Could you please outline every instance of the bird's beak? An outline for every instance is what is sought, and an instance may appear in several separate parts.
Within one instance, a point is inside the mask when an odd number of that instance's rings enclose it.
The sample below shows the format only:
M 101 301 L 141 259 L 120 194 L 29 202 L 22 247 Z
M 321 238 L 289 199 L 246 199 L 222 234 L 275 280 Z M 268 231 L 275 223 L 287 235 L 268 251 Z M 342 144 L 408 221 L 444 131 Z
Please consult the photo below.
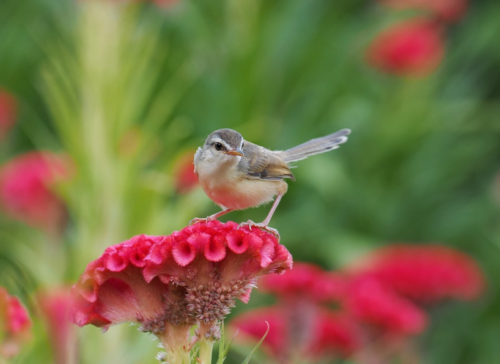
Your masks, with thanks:
M 243 158 L 244 154 L 243 151 L 239 148 L 235 148 L 237 149 L 227 151 L 226 154 L 234 156 L 242 156 Z

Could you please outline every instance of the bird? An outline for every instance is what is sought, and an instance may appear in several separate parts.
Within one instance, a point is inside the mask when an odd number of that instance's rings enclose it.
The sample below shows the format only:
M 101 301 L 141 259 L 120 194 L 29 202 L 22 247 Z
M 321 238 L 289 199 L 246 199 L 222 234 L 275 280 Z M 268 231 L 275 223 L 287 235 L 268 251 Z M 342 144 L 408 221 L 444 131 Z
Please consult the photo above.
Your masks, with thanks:
M 207 137 L 203 146 L 198 148 L 194 157 L 194 170 L 204 191 L 211 200 L 221 207 L 221 211 L 205 218 L 194 218 L 190 224 L 215 220 L 232 211 L 256 207 L 274 200 L 273 204 L 266 218 L 260 224 L 249 220 L 239 226 L 257 227 L 272 233 L 279 239 L 278 231 L 268 226 L 272 217 L 283 196 L 287 192 L 288 186 L 284 179 L 296 180 L 290 168 L 294 167 L 291 163 L 305 159 L 310 156 L 336 149 L 343 143 L 347 142 L 347 137 L 350 133 L 350 129 L 343 129 L 329 135 L 311 140 L 287 150 L 283 151 L 273 151 L 245 140 L 240 133 L 232 129 L 224 128 L 213 132 Z

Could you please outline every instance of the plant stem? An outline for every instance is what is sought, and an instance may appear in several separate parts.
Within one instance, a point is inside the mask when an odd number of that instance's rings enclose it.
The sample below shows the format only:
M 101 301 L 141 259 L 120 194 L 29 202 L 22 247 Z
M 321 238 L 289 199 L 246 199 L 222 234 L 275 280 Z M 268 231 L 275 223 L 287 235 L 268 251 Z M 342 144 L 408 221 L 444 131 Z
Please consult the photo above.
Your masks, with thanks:
M 190 364 L 190 352 L 186 349 L 187 345 L 187 341 L 186 339 L 189 326 L 180 330 L 168 330 L 162 335 L 158 335 L 158 337 L 162 343 L 166 353 L 167 353 L 168 364 Z
M 199 343 L 199 363 L 202 364 L 211 364 L 212 357 L 213 341 L 202 338 Z

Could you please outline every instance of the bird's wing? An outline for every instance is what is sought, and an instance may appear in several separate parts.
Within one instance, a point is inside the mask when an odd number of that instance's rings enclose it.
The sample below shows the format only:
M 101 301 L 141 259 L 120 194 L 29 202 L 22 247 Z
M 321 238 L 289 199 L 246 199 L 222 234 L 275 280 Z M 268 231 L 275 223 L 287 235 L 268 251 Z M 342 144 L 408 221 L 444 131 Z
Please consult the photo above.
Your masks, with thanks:
M 286 162 L 271 151 L 245 140 L 243 148 L 244 157 L 242 157 L 240 162 L 238 165 L 239 170 L 245 173 L 247 178 L 252 179 L 257 179 L 275 181 L 280 181 L 287 178 L 295 179 Z

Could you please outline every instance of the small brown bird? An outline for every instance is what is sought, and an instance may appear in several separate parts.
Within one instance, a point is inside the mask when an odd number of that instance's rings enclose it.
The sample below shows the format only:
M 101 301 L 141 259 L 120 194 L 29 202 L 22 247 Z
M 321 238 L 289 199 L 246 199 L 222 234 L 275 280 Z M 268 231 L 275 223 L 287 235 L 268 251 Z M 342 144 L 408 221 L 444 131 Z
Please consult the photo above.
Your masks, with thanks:
M 290 163 L 304 159 L 312 155 L 323 153 L 337 148 L 341 144 L 346 142 L 350 129 L 344 129 L 332 134 L 306 142 L 285 151 L 272 151 L 260 146 L 244 140 L 241 134 L 231 129 L 221 129 L 215 131 L 208 136 L 202 148 L 198 148 L 194 158 L 195 171 L 198 175 L 201 186 L 210 199 L 220 206 L 223 210 L 206 218 L 194 218 L 191 223 L 214 220 L 223 215 L 232 211 L 255 207 L 270 201 L 277 196 L 269 213 L 265 220 L 259 224 L 249 220 L 241 225 L 255 226 L 271 232 L 279 237 L 277 230 L 268 226 L 273 215 L 283 195 L 287 192 L 288 186 L 284 178 L 296 179 L 290 169 Z

